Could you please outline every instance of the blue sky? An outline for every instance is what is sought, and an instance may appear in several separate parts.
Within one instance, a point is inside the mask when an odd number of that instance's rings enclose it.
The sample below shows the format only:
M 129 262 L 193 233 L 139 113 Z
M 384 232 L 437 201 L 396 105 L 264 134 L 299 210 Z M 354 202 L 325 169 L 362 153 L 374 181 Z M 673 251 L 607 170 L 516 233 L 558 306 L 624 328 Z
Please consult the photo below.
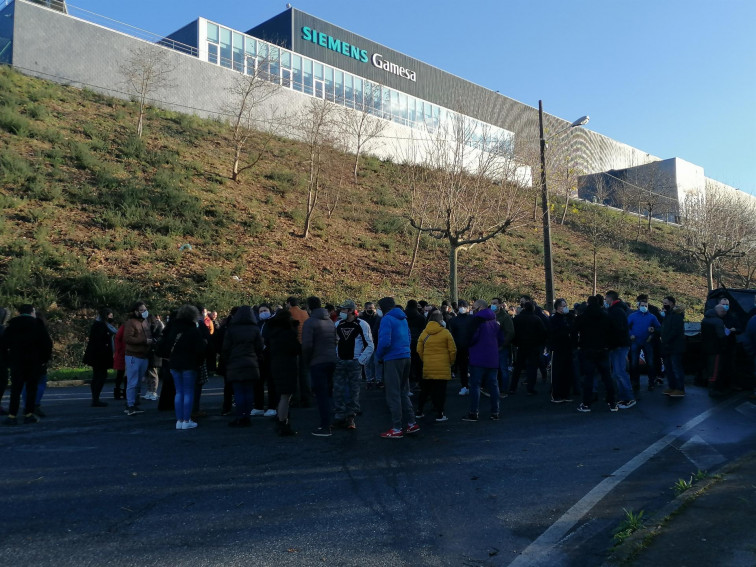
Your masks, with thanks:
M 702 166 L 708 176 L 756 195 L 756 31 L 756 0 L 539 0 L 483 0 L 462 2 L 447 0 L 384 0 L 380 3 L 355 0 L 293 0 L 294 7 L 483 86 L 535 107 L 542 98 L 545 111 L 570 121 L 586 114 L 591 115 L 590 129 L 664 159 L 678 157 Z M 70 4 L 164 36 L 201 16 L 243 31 L 285 10 L 286 1 L 240 0 L 130 0 L 123 2 L 96 0 L 72 0 Z

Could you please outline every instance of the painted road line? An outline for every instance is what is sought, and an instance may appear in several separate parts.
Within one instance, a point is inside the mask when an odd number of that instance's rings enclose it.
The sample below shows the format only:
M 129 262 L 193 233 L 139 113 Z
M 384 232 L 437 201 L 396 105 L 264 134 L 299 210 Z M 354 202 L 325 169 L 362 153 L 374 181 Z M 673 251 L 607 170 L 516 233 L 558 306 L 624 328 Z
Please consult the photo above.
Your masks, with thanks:
M 726 401 L 704 412 L 693 418 L 672 433 L 666 435 L 629 461 L 592 489 L 524 550 L 514 561 L 510 563 L 510 567 L 539 566 L 549 564 L 549 555 L 553 554 L 557 545 L 580 520 L 610 492 L 623 481 L 633 472 L 670 445 L 674 441 L 715 414 L 743 400 L 739 397 L 731 400 Z

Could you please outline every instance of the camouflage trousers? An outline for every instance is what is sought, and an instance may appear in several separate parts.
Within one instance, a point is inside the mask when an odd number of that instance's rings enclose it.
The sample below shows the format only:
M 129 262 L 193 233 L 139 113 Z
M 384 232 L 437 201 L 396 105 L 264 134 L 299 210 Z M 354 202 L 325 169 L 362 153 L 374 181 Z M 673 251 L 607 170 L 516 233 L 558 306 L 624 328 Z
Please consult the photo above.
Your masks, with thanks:
M 338 360 L 333 377 L 333 387 L 334 417 L 336 421 L 343 420 L 350 416 L 354 417 L 360 410 L 359 397 L 360 393 L 362 369 L 360 363 L 356 360 Z

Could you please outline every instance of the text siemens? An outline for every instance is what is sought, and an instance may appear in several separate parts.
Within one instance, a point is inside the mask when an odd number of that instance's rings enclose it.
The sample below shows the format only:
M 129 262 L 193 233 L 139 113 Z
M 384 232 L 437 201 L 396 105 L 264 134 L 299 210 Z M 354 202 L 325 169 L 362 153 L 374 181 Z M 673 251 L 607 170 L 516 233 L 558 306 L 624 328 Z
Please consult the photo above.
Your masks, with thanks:
M 358 47 L 308 27 L 304 26 L 302 29 L 302 39 L 314 43 L 331 50 L 365 63 L 368 63 L 368 55 L 367 51 Z
M 412 81 L 416 83 L 416 75 L 415 71 L 403 67 L 383 59 L 382 55 L 378 53 L 374 53 L 372 56 L 372 64 L 376 67 L 383 69 L 391 73 Z

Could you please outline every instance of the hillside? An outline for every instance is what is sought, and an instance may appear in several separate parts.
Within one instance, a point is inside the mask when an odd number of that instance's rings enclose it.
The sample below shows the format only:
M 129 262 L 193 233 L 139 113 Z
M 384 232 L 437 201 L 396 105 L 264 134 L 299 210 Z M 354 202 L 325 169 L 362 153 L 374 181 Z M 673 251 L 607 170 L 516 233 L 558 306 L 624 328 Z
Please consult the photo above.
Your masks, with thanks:
M 184 302 L 198 302 L 222 312 L 239 302 L 280 301 L 290 294 L 317 294 L 334 303 L 350 296 L 359 302 L 392 293 L 401 302 L 414 297 L 440 302 L 447 294 L 447 249 L 443 243 L 423 236 L 413 276 L 407 277 L 415 237 L 403 215 L 409 206 L 409 195 L 400 184 L 401 165 L 364 157 L 357 186 L 349 177 L 353 156 L 336 154 L 332 163 L 331 198 L 338 188 L 338 204 L 329 217 L 325 204 L 317 211 L 309 239 L 301 238 L 305 207 L 306 151 L 300 143 L 274 138 L 263 160 L 236 183 L 230 180 L 232 149 L 230 129 L 224 123 L 150 108 L 143 138 L 136 138 L 134 104 L 22 75 L 0 66 L 0 275 L 0 304 L 14 306 L 28 300 L 48 313 L 55 336 L 57 364 L 77 364 L 93 308 L 106 304 L 122 311 L 131 300 L 144 297 L 154 313 Z M 646 291 L 657 304 L 663 294 L 672 292 L 693 309 L 700 309 L 707 286 L 697 267 L 680 258 L 675 249 L 673 227 L 654 222 L 653 231 L 638 230 L 638 219 L 601 209 L 611 233 L 598 253 L 600 291 L 616 287 L 627 299 Z M 514 297 L 525 291 L 543 302 L 542 238 L 539 218 L 460 255 L 460 297 Z M 587 227 L 590 205 L 571 204 L 564 227 L 555 221 L 553 232 L 556 293 L 572 302 L 583 300 L 592 288 L 592 250 Z

